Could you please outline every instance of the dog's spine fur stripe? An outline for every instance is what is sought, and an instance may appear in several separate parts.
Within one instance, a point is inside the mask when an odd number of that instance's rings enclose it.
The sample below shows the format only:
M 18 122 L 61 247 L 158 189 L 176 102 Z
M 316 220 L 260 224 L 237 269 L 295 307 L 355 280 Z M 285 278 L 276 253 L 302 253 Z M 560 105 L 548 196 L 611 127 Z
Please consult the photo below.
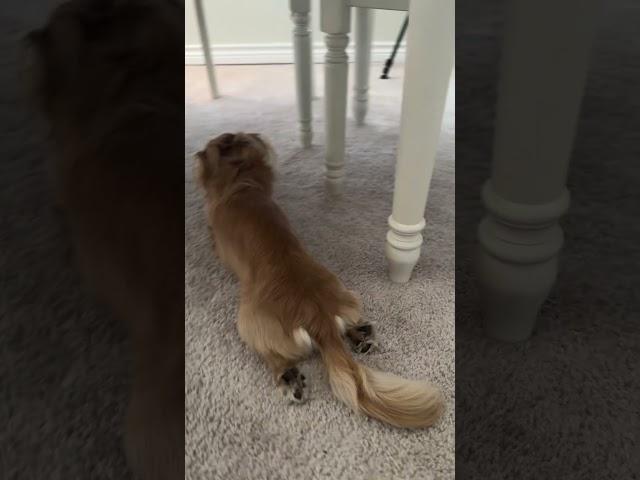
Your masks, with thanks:
M 443 412 L 443 399 L 439 390 L 427 383 L 404 379 L 391 374 L 374 370 L 357 363 L 347 350 L 336 325 L 334 333 L 315 339 L 329 374 L 330 384 L 335 395 L 352 409 L 397 427 L 408 428 L 421 428 L 433 425 Z

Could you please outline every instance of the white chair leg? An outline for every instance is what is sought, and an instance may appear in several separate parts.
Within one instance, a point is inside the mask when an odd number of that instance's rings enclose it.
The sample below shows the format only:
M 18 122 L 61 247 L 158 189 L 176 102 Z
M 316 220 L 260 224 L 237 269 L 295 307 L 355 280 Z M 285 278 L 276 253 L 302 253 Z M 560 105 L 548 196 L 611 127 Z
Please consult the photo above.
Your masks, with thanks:
M 327 47 L 325 66 L 325 92 L 326 150 L 325 157 L 327 182 L 330 190 L 338 191 L 341 184 L 344 173 L 346 114 L 348 69 L 348 58 L 346 50 L 349 41 L 348 36 L 350 29 L 350 8 L 345 0 L 321 0 L 321 28 L 325 34 L 325 40 Z
M 314 71 L 313 48 L 313 41 L 311 44 L 311 95 L 312 101 L 320 98 L 320 96 L 317 91 L 317 88 L 316 75 Z M 311 33 L 313 36 L 312 32 Z
M 506 18 L 507 26 L 503 46 L 502 63 L 491 179 L 485 184 L 482 194 L 487 213 L 478 231 L 480 246 L 477 268 L 484 321 L 488 335 L 507 341 L 525 340 L 532 333 L 539 310 L 555 281 L 557 270 L 557 258 L 563 242 L 563 233 L 557 221 L 569 208 L 569 194 L 565 186 L 568 167 L 586 74 L 596 12 L 597 0 L 567 0 L 561 3 L 550 0 L 511 0 Z
M 418 259 L 423 239 L 421 233 L 425 225 L 424 212 L 439 139 L 450 77 L 452 72 L 454 55 L 454 2 L 437 0 L 411 1 L 409 23 L 401 122 L 392 213 L 389 219 L 390 229 L 387 234 L 386 251 L 391 281 L 402 283 L 407 282 Z
M 209 40 L 202 0 L 195 0 L 195 7 L 197 20 L 199 27 L 201 42 L 205 60 L 210 89 L 212 98 L 219 98 L 219 93 L 216 80 L 215 72 L 215 68 L 211 52 L 211 47 Z
M 293 35 L 297 99 L 301 141 L 303 147 L 307 147 L 311 146 L 312 140 L 312 62 L 311 39 L 309 27 L 310 0 L 290 0 L 291 17 L 294 24 Z
M 374 10 L 365 8 L 356 8 L 355 39 L 355 67 L 354 99 L 353 103 L 354 115 L 357 125 L 363 125 L 368 107 L 369 73 L 370 69 L 371 47 Z

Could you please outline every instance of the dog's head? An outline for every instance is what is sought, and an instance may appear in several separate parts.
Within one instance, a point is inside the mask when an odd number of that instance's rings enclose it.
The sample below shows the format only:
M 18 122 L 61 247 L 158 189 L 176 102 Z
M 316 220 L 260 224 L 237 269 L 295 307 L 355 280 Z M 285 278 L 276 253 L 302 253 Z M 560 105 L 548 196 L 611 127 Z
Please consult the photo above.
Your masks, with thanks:
M 218 197 L 230 188 L 239 185 L 256 185 L 261 187 L 270 194 L 273 181 L 273 171 L 275 160 L 275 153 L 270 144 L 259 135 L 254 133 L 225 133 L 215 138 L 209 142 L 204 150 L 197 152 L 196 156 L 198 164 L 197 177 L 200 184 L 208 194 Z

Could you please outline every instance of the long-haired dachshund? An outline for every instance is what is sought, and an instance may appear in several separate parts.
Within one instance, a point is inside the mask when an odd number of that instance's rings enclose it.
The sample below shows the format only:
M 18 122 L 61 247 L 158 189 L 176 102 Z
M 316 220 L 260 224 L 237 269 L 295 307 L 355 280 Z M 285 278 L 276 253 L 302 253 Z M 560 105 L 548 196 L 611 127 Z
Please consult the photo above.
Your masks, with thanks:
M 294 234 L 285 215 L 272 198 L 273 170 L 273 150 L 258 134 L 223 134 L 210 141 L 204 150 L 197 153 L 199 182 L 205 192 L 207 217 L 215 238 L 215 246 L 220 259 L 235 273 L 240 282 L 240 305 L 237 320 L 239 333 L 244 342 L 263 358 L 287 396 L 294 402 L 304 400 L 305 379 L 296 364 L 316 347 L 320 352 L 328 372 L 332 390 L 339 399 L 353 409 L 395 426 L 414 428 L 431 426 L 443 411 L 443 400 L 439 391 L 426 383 L 404 379 L 366 367 L 356 361 L 346 347 L 343 334 L 349 339 L 358 352 L 367 352 L 373 343 L 372 325 L 362 321 L 359 301 L 355 294 L 345 288 L 338 278 L 311 257 Z

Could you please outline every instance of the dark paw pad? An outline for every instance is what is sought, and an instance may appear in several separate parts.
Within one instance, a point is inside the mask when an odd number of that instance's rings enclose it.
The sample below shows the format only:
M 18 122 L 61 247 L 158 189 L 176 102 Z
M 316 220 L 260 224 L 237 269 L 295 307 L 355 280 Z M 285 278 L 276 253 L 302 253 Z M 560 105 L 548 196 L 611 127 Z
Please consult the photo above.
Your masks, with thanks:
M 298 377 L 300 375 L 298 369 L 294 367 L 286 370 L 285 370 L 281 376 L 281 379 L 288 385 L 295 381 Z
M 364 323 L 353 327 L 347 331 L 347 335 L 352 345 L 354 352 L 359 353 L 368 353 L 376 343 L 374 339 L 374 334 L 373 325 Z
M 296 403 L 301 403 L 304 399 L 304 390 L 306 386 L 305 378 L 295 366 L 284 371 L 280 377 L 280 381 L 284 397 L 289 401 Z

